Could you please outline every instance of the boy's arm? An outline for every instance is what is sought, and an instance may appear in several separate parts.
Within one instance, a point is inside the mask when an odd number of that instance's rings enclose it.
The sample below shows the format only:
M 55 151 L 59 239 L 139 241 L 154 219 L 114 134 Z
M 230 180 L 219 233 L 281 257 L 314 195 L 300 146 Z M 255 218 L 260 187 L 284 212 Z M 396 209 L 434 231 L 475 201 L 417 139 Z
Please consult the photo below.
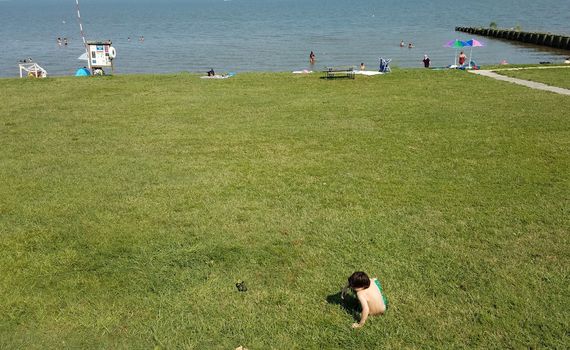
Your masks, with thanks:
M 369 308 L 368 303 L 362 294 L 358 294 L 358 298 L 362 308 L 361 317 L 361 319 L 359 323 L 354 323 L 351 327 L 356 328 L 362 327 L 365 323 L 369 315 Z
M 341 291 L 341 299 L 345 299 L 344 298 L 349 289 L 349 285 L 348 284 L 342 288 Z

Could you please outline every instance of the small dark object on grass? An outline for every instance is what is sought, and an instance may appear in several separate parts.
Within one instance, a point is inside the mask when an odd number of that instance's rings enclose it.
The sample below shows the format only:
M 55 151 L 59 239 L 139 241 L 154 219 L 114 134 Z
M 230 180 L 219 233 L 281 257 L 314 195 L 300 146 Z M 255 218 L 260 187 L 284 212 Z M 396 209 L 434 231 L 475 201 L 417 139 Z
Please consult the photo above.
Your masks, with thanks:
M 238 291 L 242 292 L 246 292 L 248 290 L 246 285 L 244 281 L 239 281 L 241 282 L 236 283 L 236 287 L 238 290 Z

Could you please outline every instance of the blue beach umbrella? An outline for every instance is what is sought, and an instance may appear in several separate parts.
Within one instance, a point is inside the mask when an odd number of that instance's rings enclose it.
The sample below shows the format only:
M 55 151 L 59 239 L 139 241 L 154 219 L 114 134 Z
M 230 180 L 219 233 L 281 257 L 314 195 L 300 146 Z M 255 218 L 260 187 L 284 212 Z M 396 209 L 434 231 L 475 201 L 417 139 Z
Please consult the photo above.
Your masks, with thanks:
M 475 39 L 472 39 L 465 42 L 466 46 L 470 47 L 469 64 L 469 68 L 471 68 L 472 57 L 472 53 L 473 47 L 483 47 L 484 45 L 484 44 Z

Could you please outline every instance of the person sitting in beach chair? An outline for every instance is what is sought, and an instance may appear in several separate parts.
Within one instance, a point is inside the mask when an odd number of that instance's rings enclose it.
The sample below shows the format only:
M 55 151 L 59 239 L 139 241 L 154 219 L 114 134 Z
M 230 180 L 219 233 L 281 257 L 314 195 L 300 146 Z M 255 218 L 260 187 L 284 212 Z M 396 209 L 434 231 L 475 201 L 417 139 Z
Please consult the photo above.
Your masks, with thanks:
M 389 65 L 391 61 L 391 59 L 385 59 L 382 57 L 380 57 L 379 60 L 380 64 L 379 65 L 379 72 L 386 73 L 392 72 Z
M 215 76 L 215 72 L 212 67 L 211 70 L 207 72 L 207 76 L 213 76 L 211 77 Z

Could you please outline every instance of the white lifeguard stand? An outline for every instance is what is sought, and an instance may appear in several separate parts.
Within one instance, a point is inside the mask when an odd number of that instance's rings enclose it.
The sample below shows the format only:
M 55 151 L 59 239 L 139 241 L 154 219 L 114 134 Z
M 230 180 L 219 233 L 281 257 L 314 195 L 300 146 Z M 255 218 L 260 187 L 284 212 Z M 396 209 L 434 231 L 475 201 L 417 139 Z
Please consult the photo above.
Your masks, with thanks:
M 114 72 L 113 60 L 116 56 L 116 51 L 114 47 L 112 47 L 112 41 L 87 41 L 86 44 L 87 54 L 89 69 L 92 75 L 97 75 L 97 71 L 103 73 L 105 69 L 110 67 L 112 72 Z
M 37 78 L 46 78 L 47 76 L 47 71 L 36 63 L 35 62 L 32 62 L 28 63 L 19 63 L 20 78 L 26 77 Z

